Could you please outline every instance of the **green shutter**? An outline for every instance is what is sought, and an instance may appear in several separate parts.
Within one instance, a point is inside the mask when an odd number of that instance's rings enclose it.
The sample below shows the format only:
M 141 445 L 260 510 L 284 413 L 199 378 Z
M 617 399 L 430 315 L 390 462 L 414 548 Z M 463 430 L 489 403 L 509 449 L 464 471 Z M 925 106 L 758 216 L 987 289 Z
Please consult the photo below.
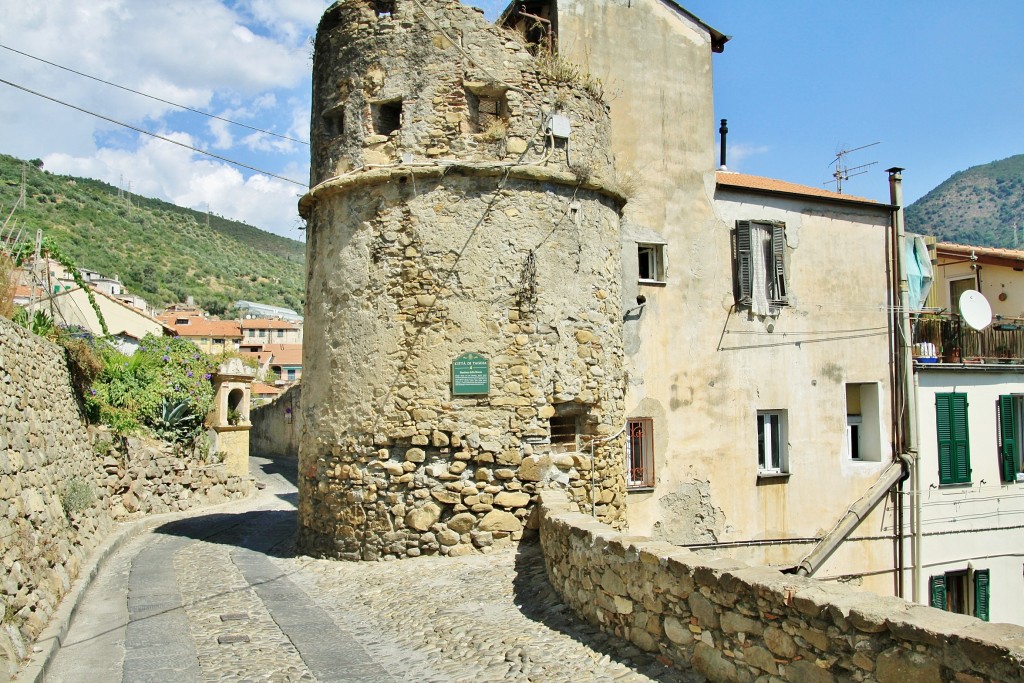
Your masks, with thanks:
M 736 242 L 737 274 L 739 299 L 738 304 L 749 304 L 751 300 L 752 288 L 752 275 L 751 271 L 752 261 L 751 234 L 751 223 L 747 221 L 736 221 Z
M 936 421 L 940 484 L 969 483 L 971 479 L 969 444 L 969 435 L 967 419 L 967 395 L 962 393 L 941 393 L 936 395 Z
M 1016 480 L 1016 472 L 1018 441 L 1018 429 L 1016 413 L 1014 408 L 1012 395 L 1000 395 L 998 402 L 998 416 L 1000 455 L 1000 467 L 1002 482 L 1012 482 Z
M 936 394 L 936 421 L 938 454 L 939 478 L 940 484 L 953 483 L 952 466 L 953 451 L 950 406 L 950 394 Z
M 974 571 L 974 616 L 985 621 L 989 621 L 990 583 L 989 569 Z
M 944 575 L 930 577 L 930 606 L 945 610 L 946 608 L 946 592 L 945 579 Z
M 953 428 L 954 466 L 953 470 L 954 478 L 957 483 L 969 483 L 971 479 L 969 444 L 969 434 L 967 416 L 967 395 L 962 393 L 953 393 L 951 397 L 952 421 Z
M 786 304 L 788 300 L 788 293 L 785 275 L 784 253 L 785 239 L 785 223 L 773 223 L 771 230 L 771 240 L 773 264 L 773 275 L 774 281 L 773 302 L 777 304 Z

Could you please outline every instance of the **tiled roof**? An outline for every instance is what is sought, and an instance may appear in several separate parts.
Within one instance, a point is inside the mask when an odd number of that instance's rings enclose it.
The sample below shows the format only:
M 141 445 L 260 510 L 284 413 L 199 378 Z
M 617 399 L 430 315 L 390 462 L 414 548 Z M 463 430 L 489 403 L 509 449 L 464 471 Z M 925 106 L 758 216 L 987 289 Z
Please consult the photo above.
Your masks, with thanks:
M 181 337 L 210 337 L 241 338 L 241 331 L 237 321 L 232 321 L 209 320 L 201 318 L 191 318 L 188 324 L 180 325 L 168 324 Z
M 251 385 L 251 393 L 258 395 L 276 395 L 281 393 L 281 389 L 271 385 L 260 382 L 253 382 Z
M 980 259 L 994 259 L 1024 262 L 1024 250 L 1018 250 L 1003 248 L 974 246 L 943 242 L 937 242 L 936 247 L 937 255 L 950 255 L 967 258 L 973 255 Z
M 873 204 L 883 208 L 887 205 L 869 199 L 847 194 L 842 194 L 832 191 L 764 177 L 724 171 L 717 171 L 716 176 L 717 185 L 721 187 L 754 190 L 764 192 L 798 195 L 838 201 Z
M 272 354 L 271 363 L 279 365 L 298 366 L 302 365 L 302 344 L 267 344 L 263 346 L 263 353 L 269 352 Z

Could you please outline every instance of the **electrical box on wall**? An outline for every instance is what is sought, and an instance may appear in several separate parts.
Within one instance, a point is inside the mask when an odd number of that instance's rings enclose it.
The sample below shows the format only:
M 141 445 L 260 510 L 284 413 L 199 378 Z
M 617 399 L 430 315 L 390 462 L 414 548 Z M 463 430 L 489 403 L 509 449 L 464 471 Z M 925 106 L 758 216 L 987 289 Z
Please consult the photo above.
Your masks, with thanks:
M 571 125 L 568 117 L 560 114 L 555 114 L 549 119 L 547 127 L 549 134 L 556 138 L 567 139 L 570 137 Z

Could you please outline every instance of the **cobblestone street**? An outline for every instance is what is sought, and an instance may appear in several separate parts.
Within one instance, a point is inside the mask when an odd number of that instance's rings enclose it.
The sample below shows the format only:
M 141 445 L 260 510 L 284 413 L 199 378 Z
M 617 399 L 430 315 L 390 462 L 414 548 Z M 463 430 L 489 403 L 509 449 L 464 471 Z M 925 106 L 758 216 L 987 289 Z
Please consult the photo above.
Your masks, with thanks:
M 670 669 L 631 646 L 619 645 L 567 612 L 548 585 L 538 545 L 528 542 L 517 548 L 455 558 L 426 557 L 390 562 L 348 563 L 292 556 L 295 490 L 274 462 L 253 458 L 254 475 L 267 486 L 253 499 L 165 524 L 126 543 L 107 562 L 83 599 L 64 645 L 49 667 L 48 681 L 439 681 L 700 681 Z

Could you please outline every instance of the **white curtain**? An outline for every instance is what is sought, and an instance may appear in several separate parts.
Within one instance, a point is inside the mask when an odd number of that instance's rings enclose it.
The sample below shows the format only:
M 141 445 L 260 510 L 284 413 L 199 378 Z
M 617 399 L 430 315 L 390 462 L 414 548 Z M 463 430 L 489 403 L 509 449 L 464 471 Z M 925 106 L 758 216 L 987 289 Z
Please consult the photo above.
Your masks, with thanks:
M 769 294 L 770 290 L 769 275 L 773 261 L 772 256 L 771 233 L 770 226 L 756 223 L 751 226 L 751 312 L 759 316 L 766 316 L 772 313 L 769 303 Z

